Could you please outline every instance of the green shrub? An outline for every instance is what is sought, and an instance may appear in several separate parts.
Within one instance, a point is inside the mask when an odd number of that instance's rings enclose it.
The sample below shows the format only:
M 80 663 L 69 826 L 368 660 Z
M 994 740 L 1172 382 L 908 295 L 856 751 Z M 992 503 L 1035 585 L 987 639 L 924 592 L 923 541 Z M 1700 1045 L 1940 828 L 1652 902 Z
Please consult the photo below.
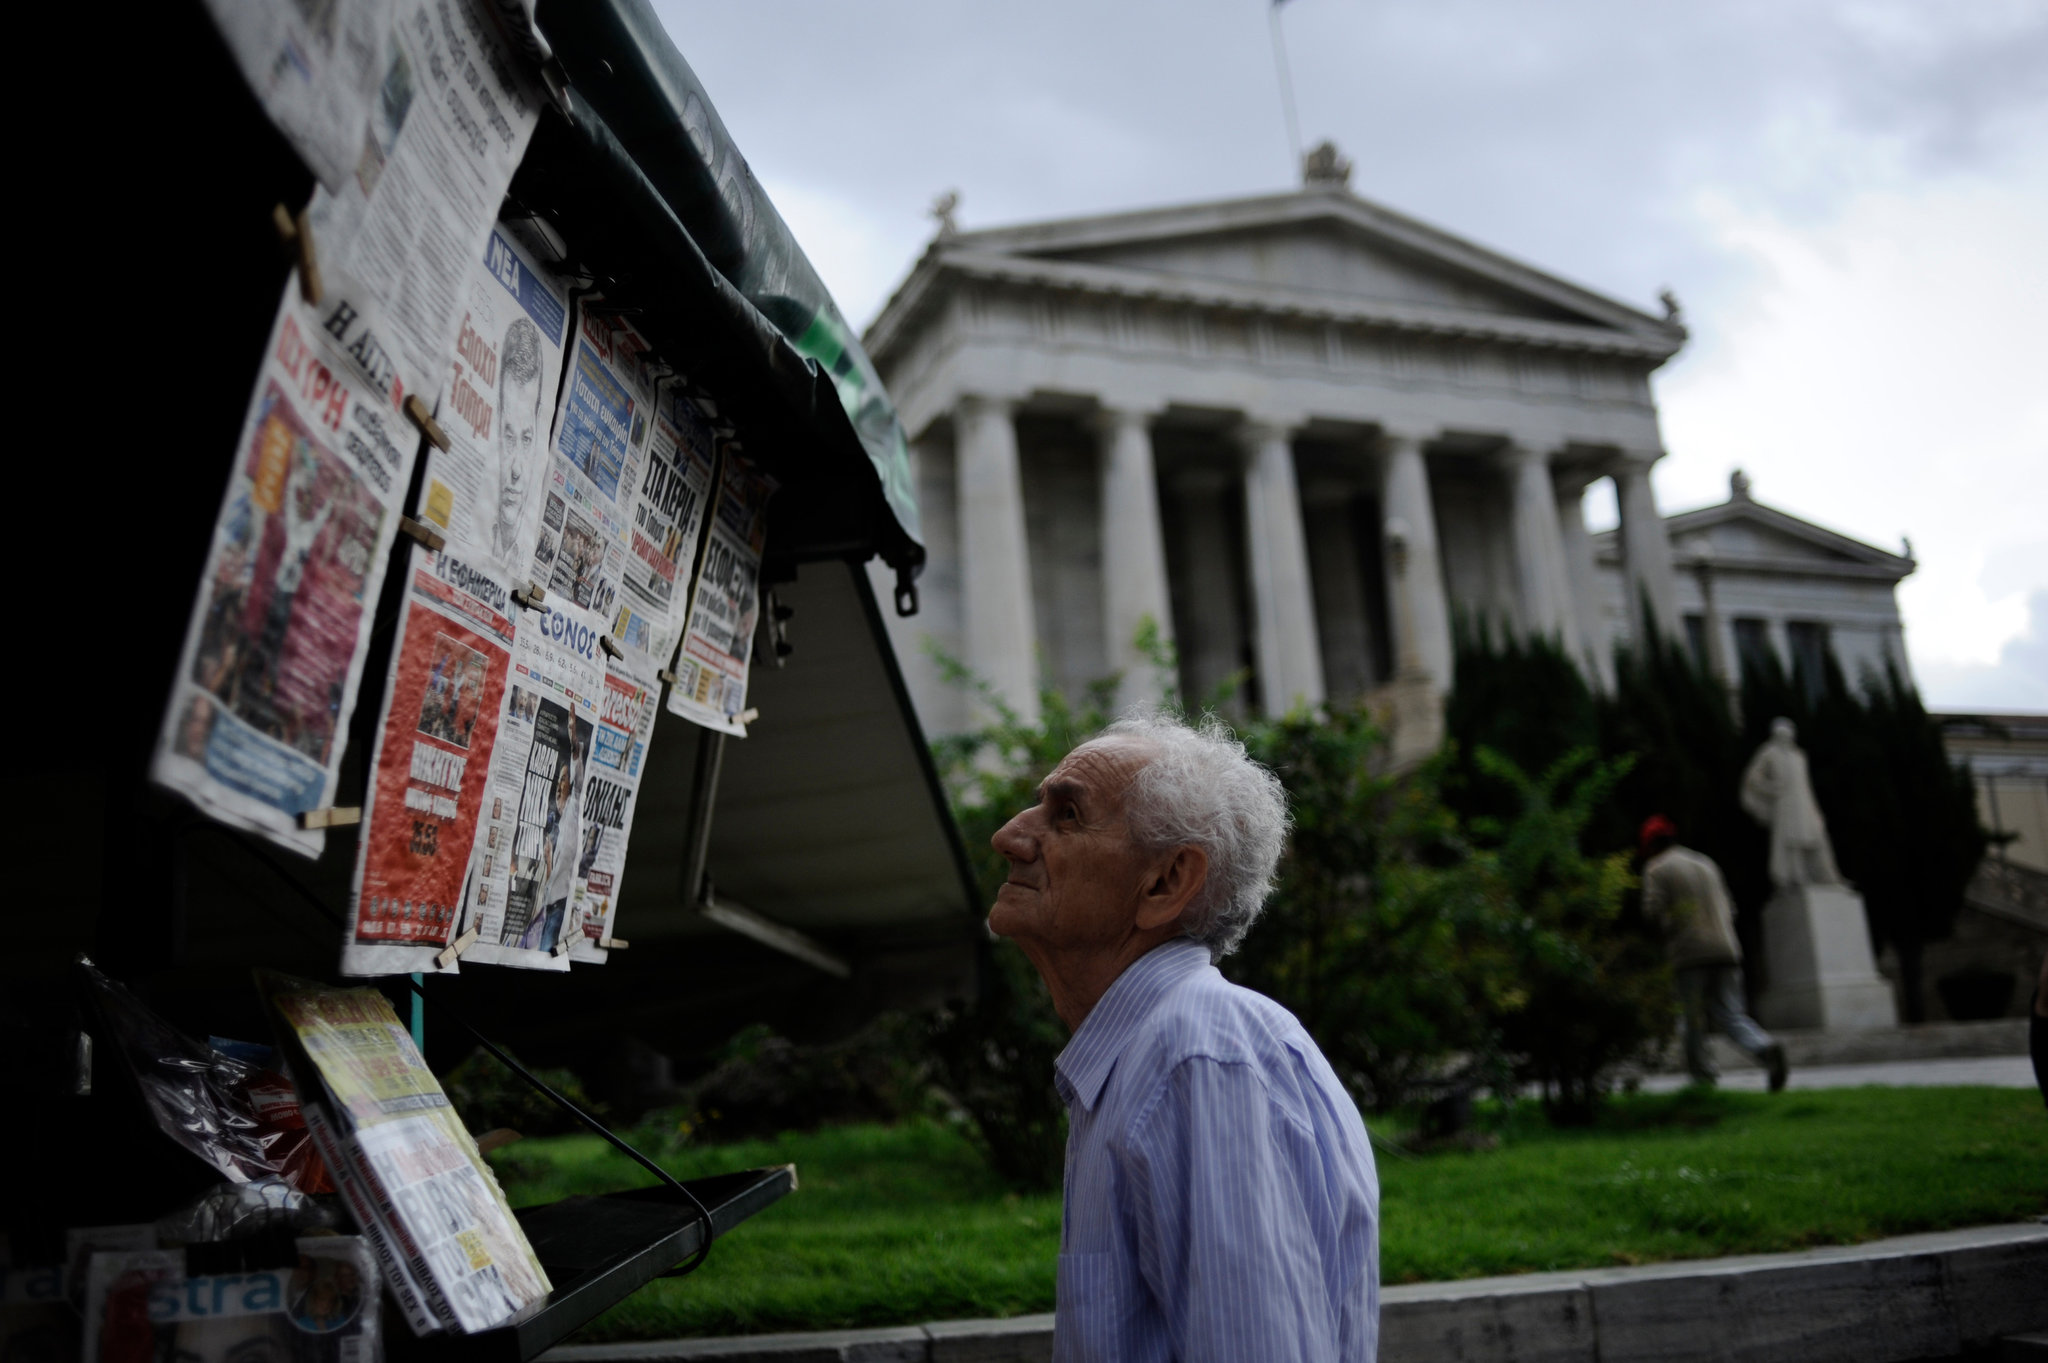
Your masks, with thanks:
M 482 1047 L 477 1047 L 445 1076 L 442 1087 L 467 1128 L 474 1133 L 505 1127 L 529 1136 L 555 1135 L 584 1129 L 550 1098 L 524 1081 Z M 568 1068 L 528 1068 L 531 1072 L 586 1112 L 602 1116 L 606 1108 L 589 1096 L 580 1078 Z

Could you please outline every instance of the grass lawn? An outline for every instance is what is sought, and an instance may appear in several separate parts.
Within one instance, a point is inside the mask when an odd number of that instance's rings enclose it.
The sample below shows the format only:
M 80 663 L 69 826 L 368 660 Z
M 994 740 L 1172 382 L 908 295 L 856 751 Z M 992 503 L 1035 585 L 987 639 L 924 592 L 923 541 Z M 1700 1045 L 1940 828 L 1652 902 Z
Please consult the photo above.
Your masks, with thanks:
M 2048 1121 L 2038 1095 L 2025 1090 L 1868 1088 L 1762 1094 L 1701 1092 L 1615 1098 L 1593 1129 L 1552 1130 L 1528 1104 L 1491 1120 L 1499 1148 L 1417 1156 L 1381 1151 L 1384 1281 L 1394 1283 L 1778 1250 L 2023 1218 L 2048 1212 Z M 591 1341 L 892 1324 L 1050 1310 L 1058 1245 L 1059 1197 L 1006 1194 L 959 1131 L 922 1120 L 895 1127 L 860 1126 L 680 1152 L 667 1163 L 681 1177 L 794 1161 L 802 1189 L 719 1241 L 704 1269 L 687 1279 L 657 1281 L 591 1324 L 577 1339 Z M 515 1206 L 643 1184 L 651 1179 L 592 1136 L 527 1140 L 494 1156 Z

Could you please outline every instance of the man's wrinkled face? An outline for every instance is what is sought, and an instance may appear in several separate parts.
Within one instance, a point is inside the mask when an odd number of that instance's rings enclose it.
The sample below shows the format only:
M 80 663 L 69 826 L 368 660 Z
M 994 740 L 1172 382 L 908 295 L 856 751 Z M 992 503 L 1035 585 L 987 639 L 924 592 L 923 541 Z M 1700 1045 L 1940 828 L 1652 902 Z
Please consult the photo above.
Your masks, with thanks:
M 1132 844 L 1124 814 L 1124 800 L 1130 784 L 1147 759 L 1144 747 L 1126 740 L 1109 739 L 1087 744 L 1071 753 L 1040 785 L 1037 803 L 1014 816 L 992 839 L 992 846 L 1010 862 L 1009 877 L 998 893 L 987 922 L 994 933 L 1063 950 L 1095 946 L 1116 947 L 1129 936 L 1151 861 Z

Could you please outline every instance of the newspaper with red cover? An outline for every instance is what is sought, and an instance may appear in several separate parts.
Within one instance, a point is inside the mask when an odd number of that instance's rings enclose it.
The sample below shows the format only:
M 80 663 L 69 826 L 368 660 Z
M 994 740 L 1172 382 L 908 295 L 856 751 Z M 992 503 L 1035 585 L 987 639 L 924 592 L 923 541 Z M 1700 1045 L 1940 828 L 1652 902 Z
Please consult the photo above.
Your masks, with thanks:
M 760 607 L 759 573 L 767 532 L 766 509 L 777 484 L 742 456 L 735 445 L 728 445 L 722 461 L 719 496 L 706 533 L 706 540 L 667 702 L 668 711 L 719 732 L 744 738 L 748 672 Z
M 437 970 L 437 958 L 458 931 L 474 835 L 487 792 L 491 758 L 504 706 L 516 628 L 510 585 L 492 568 L 448 550 L 436 553 L 414 545 L 406 565 L 408 577 L 367 789 L 342 959 L 344 975 L 374 975 Z
M 627 850 L 646 753 L 658 713 L 661 686 L 646 659 L 630 654 L 624 658 L 608 660 L 582 807 L 582 843 L 577 864 L 570 958 L 575 963 L 604 964 L 614 935 Z
M 319 855 L 326 833 L 299 827 L 302 813 L 333 805 L 348 722 L 354 707 L 372 620 L 419 438 L 400 411 L 405 389 L 386 344 L 387 331 L 376 298 L 343 273 L 329 272 L 321 304 L 311 305 L 288 283 L 265 350 L 202 575 L 152 762 L 151 777 L 214 817 L 308 856 Z
M 550 597 L 541 608 L 522 611 L 516 625 L 512 669 L 480 821 L 471 852 L 471 875 L 462 936 L 474 929 L 477 937 L 463 952 L 462 961 L 561 971 L 569 968 L 583 792 L 588 778 L 605 675 L 600 622 L 589 613 Z

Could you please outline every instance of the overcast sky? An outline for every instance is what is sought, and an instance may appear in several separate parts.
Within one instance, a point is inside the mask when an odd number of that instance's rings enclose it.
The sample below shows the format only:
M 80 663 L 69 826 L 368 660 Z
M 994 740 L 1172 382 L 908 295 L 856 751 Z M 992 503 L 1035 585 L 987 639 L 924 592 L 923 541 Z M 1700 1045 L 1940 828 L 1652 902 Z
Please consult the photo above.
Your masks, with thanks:
M 1731 468 L 1748 470 L 1758 499 L 1891 550 L 1909 535 L 1921 568 L 1899 591 L 1922 692 L 1935 706 L 2048 710 L 2048 3 L 2038 0 L 1712 0 L 1289 0 L 1281 12 L 1306 142 L 1330 136 L 1356 163 L 1352 188 L 1368 198 L 1649 310 L 1666 285 L 1681 298 L 1693 340 L 1655 381 L 1667 451 L 1655 484 L 1667 512 L 1724 500 Z M 869 322 L 931 235 L 930 200 L 957 187 L 967 228 L 1284 189 L 1294 183 L 1263 0 L 1041 0 L 1029 5 L 901 0 L 657 0 L 657 8 L 756 171 L 851 320 Z M 1594 525 L 1613 522 L 1612 498 L 1588 503 Z

